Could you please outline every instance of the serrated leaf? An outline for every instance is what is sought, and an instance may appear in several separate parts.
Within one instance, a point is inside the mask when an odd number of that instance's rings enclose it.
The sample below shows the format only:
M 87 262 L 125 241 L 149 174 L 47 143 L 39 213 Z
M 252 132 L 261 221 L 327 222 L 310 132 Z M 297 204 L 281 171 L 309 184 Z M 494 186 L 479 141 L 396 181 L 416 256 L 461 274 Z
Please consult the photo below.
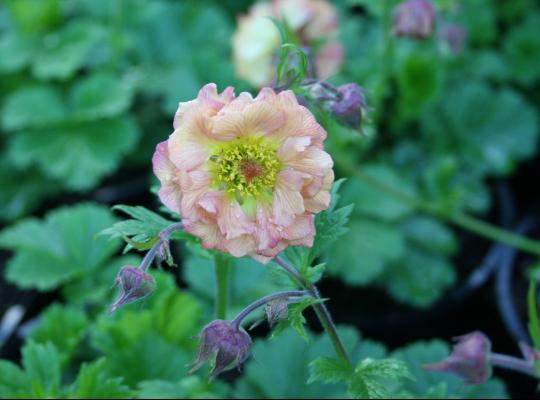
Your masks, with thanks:
M 339 241 L 333 245 L 331 254 L 327 254 L 327 271 L 332 275 L 341 277 L 348 283 L 354 285 L 364 285 L 372 281 L 382 274 L 389 263 L 398 259 L 402 256 L 405 249 L 405 243 L 403 235 L 393 227 L 385 223 L 364 219 L 360 220 L 356 219 L 349 224 L 350 231 L 346 240 Z
M 12 138 L 9 144 L 10 159 L 20 166 L 28 166 L 36 163 L 45 174 L 62 181 L 66 187 L 75 190 L 85 190 L 91 188 L 103 177 L 114 170 L 118 165 L 123 155 L 133 149 L 139 136 L 138 128 L 134 120 L 129 117 L 119 117 L 85 123 L 78 123 L 35 131 L 22 131 Z
M 301 337 L 308 342 L 310 340 L 305 328 L 306 320 L 303 313 L 307 307 L 326 301 L 323 299 L 307 298 L 293 304 L 289 304 L 288 309 L 288 314 L 286 319 L 280 321 L 272 333 L 272 338 L 276 337 L 290 327 Z
M 123 384 L 123 379 L 110 377 L 106 372 L 105 366 L 106 360 L 102 358 L 91 363 L 82 363 L 79 373 L 74 383 L 65 390 L 67 398 L 80 399 L 119 399 L 132 398 L 133 393 L 128 387 Z
M 508 88 L 497 90 L 492 89 L 481 81 L 477 82 L 473 81 L 466 84 L 455 85 L 444 97 L 444 101 L 437 105 L 434 110 L 424 114 L 423 119 L 425 129 L 433 140 L 438 140 L 442 144 L 447 142 L 447 138 L 451 137 L 458 142 L 462 157 L 487 171 L 495 173 L 504 173 L 509 171 L 515 162 L 531 157 L 534 153 L 538 139 L 538 124 L 536 112 L 518 93 Z
M 310 363 L 310 376 L 308 382 L 308 384 L 318 381 L 326 383 L 333 383 L 350 380 L 352 372 L 351 368 L 342 360 L 328 357 L 320 357 Z
M 61 381 L 61 376 L 60 355 L 52 343 L 43 344 L 39 344 L 29 341 L 22 350 L 22 364 L 31 386 L 32 393 L 39 398 L 54 398 L 59 396 Z
M 353 398 L 369 399 L 380 398 L 387 398 L 389 393 L 384 384 L 384 380 L 396 380 L 400 378 L 412 378 L 405 363 L 399 360 L 393 359 L 373 360 L 375 359 L 366 358 L 358 363 L 354 371 L 349 388 L 349 390 Z
M 31 332 L 28 338 L 37 343 L 45 343 L 49 342 L 53 344 L 59 352 L 62 363 L 64 366 L 70 361 L 73 354 L 83 338 L 86 334 L 90 324 L 86 314 L 82 311 L 73 307 L 63 307 L 58 304 L 52 304 L 41 316 L 39 323 Z
M 78 81 L 71 91 L 71 105 L 74 110 L 74 115 L 76 118 L 89 120 L 101 118 L 107 118 L 115 116 L 122 113 L 128 109 L 132 100 L 133 88 L 124 82 L 119 81 L 118 78 L 110 74 L 102 73 L 96 73 L 85 79 Z
M 67 110 L 66 106 L 58 92 L 50 86 L 43 85 L 39 86 L 24 87 L 11 94 L 6 100 L 2 110 L 2 127 L 7 131 L 23 129 L 46 127 L 57 123 L 63 120 L 67 117 Z M 35 111 L 40 109 L 40 113 Z
M 12 32 L 9 33 L 5 32 L 0 39 L 0 73 L 12 73 L 18 71 L 28 64 L 33 54 L 35 44 L 27 38 Z
M 191 398 L 229 398 L 227 385 L 214 381 L 210 383 L 205 381 L 197 376 L 188 376 L 177 382 L 170 382 L 158 380 L 152 380 L 142 382 L 138 385 L 139 391 L 137 398 L 142 399 L 168 399 Z
M 429 251 L 444 255 L 452 255 L 458 248 L 457 240 L 450 229 L 437 220 L 426 216 L 415 216 L 403 222 L 401 229 L 410 241 L 416 245 Z
M 506 57 L 511 75 L 514 80 L 525 86 L 533 85 L 540 77 L 540 36 L 536 33 L 540 20 L 540 15 L 537 13 L 531 13 L 525 20 L 520 23 L 515 25 L 506 36 L 504 43 L 504 53 Z
M 6 276 L 9 281 L 23 288 L 35 288 L 43 291 L 53 289 L 66 282 L 93 273 L 103 266 L 119 247 L 119 242 L 111 242 L 104 238 L 95 238 L 96 234 L 105 227 L 114 224 L 114 219 L 109 211 L 104 207 L 91 204 L 81 204 L 76 206 L 57 209 L 49 213 L 44 220 L 28 219 L 6 229 L 0 233 L 0 246 L 17 252 L 8 262 Z
M 32 70 L 35 76 L 44 79 L 58 78 L 59 79 L 66 79 L 72 75 L 87 62 L 91 51 L 104 37 L 104 33 L 101 27 L 90 21 L 80 19 L 67 25 L 63 28 L 57 31 L 47 34 L 43 41 L 43 48 L 37 53 L 34 61 Z
M 423 251 L 418 250 L 410 245 L 401 259 L 388 265 L 383 279 L 390 293 L 396 300 L 419 307 L 428 307 L 442 295 L 446 289 L 450 287 L 455 281 L 455 270 L 446 258 L 429 254 Z
M 29 396 L 29 386 L 30 382 L 26 374 L 15 364 L 11 362 L 3 360 L 0 360 L 0 397 L 5 399 L 10 398 L 24 398 Z

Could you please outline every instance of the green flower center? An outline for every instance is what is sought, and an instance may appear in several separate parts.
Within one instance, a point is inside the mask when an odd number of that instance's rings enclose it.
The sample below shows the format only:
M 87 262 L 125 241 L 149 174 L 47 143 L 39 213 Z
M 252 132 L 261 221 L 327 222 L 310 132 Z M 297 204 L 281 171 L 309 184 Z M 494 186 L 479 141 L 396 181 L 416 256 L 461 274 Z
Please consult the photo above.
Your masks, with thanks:
M 266 138 L 260 137 L 244 137 L 225 143 L 219 147 L 211 158 L 214 186 L 234 196 L 241 202 L 247 198 L 261 198 L 271 194 L 276 182 L 277 176 L 281 168 L 281 163 L 277 156 L 277 146 Z

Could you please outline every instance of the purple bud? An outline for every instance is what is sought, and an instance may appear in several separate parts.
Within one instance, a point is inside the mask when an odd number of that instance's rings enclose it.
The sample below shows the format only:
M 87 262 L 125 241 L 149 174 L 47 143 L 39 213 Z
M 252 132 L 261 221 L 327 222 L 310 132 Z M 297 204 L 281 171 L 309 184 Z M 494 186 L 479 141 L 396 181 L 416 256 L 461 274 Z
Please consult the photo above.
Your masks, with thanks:
M 352 128 L 359 128 L 361 124 L 364 115 L 368 108 L 362 88 L 355 83 L 349 83 L 337 87 L 337 99 L 329 103 L 329 109 L 339 121 Z
M 467 335 L 457 338 L 458 341 L 449 357 L 438 363 L 427 365 L 425 368 L 432 371 L 439 371 L 451 373 L 457 375 L 463 379 L 469 384 L 481 384 L 486 382 L 490 377 L 492 372 L 491 361 L 491 341 L 481 332 L 476 331 Z
M 442 27 L 439 32 L 439 37 L 442 43 L 448 47 L 453 54 L 460 54 L 463 50 L 466 37 L 466 32 L 465 28 L 459 25 L 451 24 Z
M 119 308 L 127 304 L 134 302 L 151 294 L 154 290 L 156 286 L 155 279 L 149 274 L 142 269 L 131 266 L 124 266 L 120 271 L 115 280 L 115 286 L 118 285 L 120 289 L 119 295 L 113 304 L 109 308 L 111 313 L 115 311 Z
M 215 320 L 203 328 L 200 336 L 200 348 L 196 359 L 190 372 L 198 370 L 205 362 L 210 361 L 212 366 L 211 375 L 211 379 L 223 372 L 239 366 L 246 360 L 250 352 L 252 342 L 250 337 L 244 329 L 233 327 L 229 321 L 221 320 Z
M 283 298 L 281 299 L 277 299 L 270 302 L 266 304 L 265 311 L 268 323 L 271 327 L 283 320 L 288 319 L 288 298 Z
M 404 36 L 419 39 L 424 39 L 431 36 L 434 27 L 436 15 L 433 4 L 428 0 L 408 0 L 399 4 L 395 12 L 392 29 L 393 34 L 397 36 Z

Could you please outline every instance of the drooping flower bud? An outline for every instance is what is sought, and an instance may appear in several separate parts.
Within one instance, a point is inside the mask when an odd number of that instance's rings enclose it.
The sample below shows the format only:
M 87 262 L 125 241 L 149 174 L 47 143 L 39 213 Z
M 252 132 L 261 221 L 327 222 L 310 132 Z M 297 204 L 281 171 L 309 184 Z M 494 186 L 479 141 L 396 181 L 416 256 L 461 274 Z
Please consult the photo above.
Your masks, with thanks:
M 431 364 L 424 367 L 428 370 L 446 372 L 457 375 L 463 379 L 469 384 L 481 384 L 486 382 L 490 377 L 492 372 L 492 368 L 490 359 L 491 355 L 491 341 L 481 332 L 477 331 L 457 338 L 458 341 L 449 357 L 438 363 Z
M 460 25 L 453 24 L 449 24 L 442 27 L 439 32 L 439 38 L 442 43 L 451 53 L 456 54 L 462 54 L 466 38 L 466 31 L 464 27 Z
M 115 311 L 119 308 L 125 305 L 136 301 L 146 297 L 152 293 L 155 289 L 156 285 L 155 279 L 149 274 L 142 269 L 131 266 L 125 266 L 120 271 L 115 280 L 115 286 L 119 285 L 120 292 L 116 300 L 109 308 L 110 313 Z
M 399 4 L 395 12 L 392 29 L 392 33 L 397 36 L 404 36 L 419 39 L 424 39 L 430 36 L 433 32 L 436 15 L 434 6 L 430 0 L 408 0 Z
M 288 310 L 289 298 L 277 298 L 279 299 L 273 300 L 266 304 L 265 311 L 266 316 L 268 322 L 271 327 L 283 320 L 288 319 Z
M 212 367 L 211 374 L 211 379 L 223 372 L 239 366 L 246 360 L 249 355 L 252 343 L 251 339 L 247 332 L 240 327 L 236 328 L 229 321 L 221 320 L 215 320 L 203 328 L 200 336 L 200 345 L 199 352 L 190 372 L 198 370 L 205 362 L 209 361 Z
M 363 90 L 360 86 L 355 83 L 349 83 L 337 87 L 338 96 L 336 100 L 330 103 L 330 110 L 339 121 L 352 128 L 359 128 L 361 124 L 364 115 L 367 110 L 367 105 Z

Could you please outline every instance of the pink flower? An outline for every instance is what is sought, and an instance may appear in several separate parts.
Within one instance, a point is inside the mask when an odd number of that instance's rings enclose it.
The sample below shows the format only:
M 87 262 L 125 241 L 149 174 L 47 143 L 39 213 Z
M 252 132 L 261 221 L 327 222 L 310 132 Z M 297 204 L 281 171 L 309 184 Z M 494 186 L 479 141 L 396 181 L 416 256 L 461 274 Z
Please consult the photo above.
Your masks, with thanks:
M 255 99 L 246 91 L 235 97 L 232 86 L 219 94 L 215 84 L 206 84 L 195 100 L 180 104 L 174 122 L 175 130 L 166 141 L 158 144 L 153 159 L 154 172 L 161 182 L 160 198 L 167 207 L 182 215 L 185 229 L 200 238 L 204 247 L 221 250 L 237 257 L 248 255 L 266 263 L 289 245 L 312 246 L 315 232 L 313 215 L 329 207 L 331 186 L 333 182 L 333 160 L 324 150 L 323 143 L 327 134 L 307 108 L 300 106 L 291 90 L 276 94 L 271 88 L 263 88 Z
M 257 3 L 251 7 L 248 14 L 239 18 L 238 27 L 233 38 L 234 59 L 238 76 L 244 79 L 257 88 L 272 84 L 275 77 L 277 55 L 280 47 L 280 37 L 277 29 L 268 17 L 274 18 L 286 23 L 300 41 L 303 48 L 313 59 L 316 77 L 324 80 L 338 72 L 343 60 L 343 49 L 340 43 L 336 40 L 338 24 L 336 9 L 327 0 L 272 0 L 271 2 Z
M 393 34 L 397 36 L 404 36 L 417 39 L 424 39 L 430 36 L 433 32 L 436 16 L 435 8 L 430 0 L 406 0 L 398 5 L 395 12 L 392 30 Z

